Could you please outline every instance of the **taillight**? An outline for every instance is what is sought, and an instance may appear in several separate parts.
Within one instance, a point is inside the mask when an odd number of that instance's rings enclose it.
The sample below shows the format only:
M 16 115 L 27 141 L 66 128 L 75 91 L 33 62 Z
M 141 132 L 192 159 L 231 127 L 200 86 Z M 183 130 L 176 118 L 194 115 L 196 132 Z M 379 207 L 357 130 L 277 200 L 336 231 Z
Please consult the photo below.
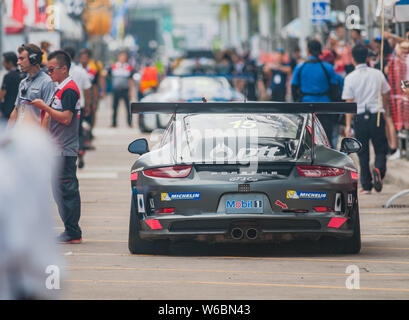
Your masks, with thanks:
M 131 175 L 130 180 L 133 181 L 137 181 L 138 177 L 138 172 L 133 172 L 135 173 L 131 173 Z
M 155 213 L 158 214 L 169 214 L 174 213 L 175 209 L 176 208 L 163 208 L 155 210 Z
M 341 175 L 345 173 L 345 170 L 343 169 L 331 167 L 320 166 L 298 165 L 297 164 L 297 168 L 300 175 L 306 177 L 324 177 L 337 176 Z
M 358 173 L 356 172 L 351 171 L 351 178 L 354 180 L 358 180 Z
M 146 170 L 145 169 L 144 174 L 147 176 L 161 178 L 183 178 L 187 177 L 190 173 L 192 168 L 192 166 L 174 166 L 170 167 L 165 167 Z
M 334 209 L 333 209 L 329 207 L 314 207 L 314 210 L 317 212 L 334 212 Z

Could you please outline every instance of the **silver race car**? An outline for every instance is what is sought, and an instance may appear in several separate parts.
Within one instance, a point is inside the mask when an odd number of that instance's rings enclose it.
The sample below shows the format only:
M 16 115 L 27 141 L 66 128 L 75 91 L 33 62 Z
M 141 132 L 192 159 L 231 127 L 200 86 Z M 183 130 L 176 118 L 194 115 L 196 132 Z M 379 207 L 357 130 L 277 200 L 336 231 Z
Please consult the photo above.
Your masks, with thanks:
M 132 113 L 171 113 L 172 117 L 159 145 L 150 152 L 146 139 L 138 139 L 130 144 L 128 150 L 139 155 L 131 169 L 131 183 L 132 193 L 129 232 L 129 250 L 133 253 L 149 253 L 164 250 L 171 241 L 192 240 L 215 242 L 272 242 L 299 238 L 318 239 L 325 238 L 337 252 L 356 253 L 360 252 L 361 242 L 358 200 L 357 196 L 358 174 L 353 161 L 348 154 L 360 151 L 361 144 L 354 138 L 345 138 L 342 142 L 340 151 L 331 149 L 324 131 L 316 116 L 317 113 L 356 113 L 356 103 L 220 103 L 132 103 Z

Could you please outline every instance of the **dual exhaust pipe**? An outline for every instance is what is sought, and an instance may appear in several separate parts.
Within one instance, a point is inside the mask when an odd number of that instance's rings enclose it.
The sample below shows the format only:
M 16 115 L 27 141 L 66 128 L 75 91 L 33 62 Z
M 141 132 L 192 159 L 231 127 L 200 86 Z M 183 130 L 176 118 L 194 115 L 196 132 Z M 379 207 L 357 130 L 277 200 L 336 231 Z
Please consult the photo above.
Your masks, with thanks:
M 231 237 L 235 240 L 240 240 L 244 237 L 249 240 L 253 240 L 257 239 L 258 235 L 258 230 L 255 228 L 250 227 L 245 230 L 241 229 L 243 228 L 236 227 L 231 230 Z

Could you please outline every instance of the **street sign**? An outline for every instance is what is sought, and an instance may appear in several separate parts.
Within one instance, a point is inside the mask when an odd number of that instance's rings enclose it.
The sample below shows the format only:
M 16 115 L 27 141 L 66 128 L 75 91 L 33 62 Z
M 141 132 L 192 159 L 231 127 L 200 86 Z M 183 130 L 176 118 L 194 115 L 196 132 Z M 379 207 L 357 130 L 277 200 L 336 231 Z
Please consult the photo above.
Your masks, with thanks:
M 326 21 L 330 19 L 330 0 L 311 0 L 311 18 L 312 22 L 322 22 Z
M 409 0 L 402 0 L 395 3 L 395 17 L 397 22 L 409 22 Z

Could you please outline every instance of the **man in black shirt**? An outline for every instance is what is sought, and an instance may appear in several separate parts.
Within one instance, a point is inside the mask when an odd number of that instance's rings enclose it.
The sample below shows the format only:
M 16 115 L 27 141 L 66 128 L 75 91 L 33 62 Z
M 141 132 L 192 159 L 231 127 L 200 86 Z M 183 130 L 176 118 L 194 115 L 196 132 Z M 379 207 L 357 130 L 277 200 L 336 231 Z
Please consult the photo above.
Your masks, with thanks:
M 19 84 L 22 79 L 22 74 L 18 71 L 17 66 L 17 55 L 13 52 L 7 52 L 3 54 L 3 65 L 8 72 L 4 77 L 0 91 L 0 118 L 5 118 L 3 119 L 8 120 L 14 108 L 16 99 L 18 92 Z
M 291 72 L 291 68 L 289 64 L 284 63 L 284 55 L 285 53 L 283 49 L 277 49 L 277 61 L 273 65 L 271 71 L 271 80 L 270 84 L 271 96 L 271 100 L 274 101 L 285 102 L 287 93 L 287 80 Z

